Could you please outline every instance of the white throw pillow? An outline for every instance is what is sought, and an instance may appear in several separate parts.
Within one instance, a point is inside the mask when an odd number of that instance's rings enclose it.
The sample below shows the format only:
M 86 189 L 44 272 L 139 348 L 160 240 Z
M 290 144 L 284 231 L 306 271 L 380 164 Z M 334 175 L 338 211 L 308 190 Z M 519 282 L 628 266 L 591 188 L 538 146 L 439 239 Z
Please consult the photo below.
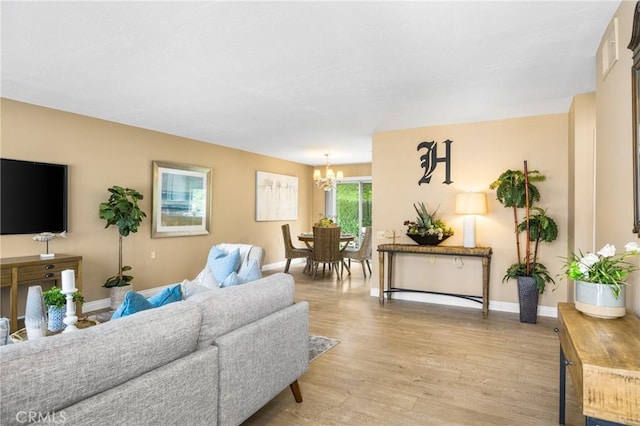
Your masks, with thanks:
M 183 297 L 185 300 L 199 293 L 212 291 L 211 289 L 197 284 L 194 282 L 186 279 L 180 284 Z
M 220 288 L 220 285 L 213 274 L 209 266 L 205 266 L 203 269 L 193 281 L 196 284 L 211 289 L 216 289 Z

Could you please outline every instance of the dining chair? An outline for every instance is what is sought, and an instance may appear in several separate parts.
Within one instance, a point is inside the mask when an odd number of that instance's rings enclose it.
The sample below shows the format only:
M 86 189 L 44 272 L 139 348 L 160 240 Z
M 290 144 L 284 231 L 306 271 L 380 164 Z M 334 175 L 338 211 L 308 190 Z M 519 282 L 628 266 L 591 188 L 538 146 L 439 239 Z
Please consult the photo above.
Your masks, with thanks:
M 372 273 L 370 263 L 372 255 L 372 230 L 370 226 L 365 228 L 361 243 L 358 249 L 347 248 L 342 251 L 342 267 L 346 266 L 349 274 L 351 274 L 351 260 L 359 261 L 362 266 L 363 274 L 366 278 L 365 262 L 370 274 Z M 345 259 L 347 263 L 345 266 Z
M 342 253 L 340 249 L 340 245 L 341 227 L 317 227 L 313 226 L 313 232 L 314 238 L 313 249 L 311 253 L 311 257 L 313 272 L 313 278 L 314 280 L 319 264 L 323 263 L 323 277 L 326 265 L 329 264 L 329 267 L 335 269 L 338 278 L 341 278 L 341 270 L 339 267 L 342 260 Z
M 307 265 L 305 266 L 305 270 L 310 266 L 310 262 L 311 250 L 308 248 L 298 248 L 294 246 L 291 239 L 290 230 L 289 224 L 282 225 L 282 230 L 285 249 L 285 257 L 287 260 L 284 271 L 286 273 L 288 272 L 290 265 L 292 259 L 297 258 L 307 258 Z

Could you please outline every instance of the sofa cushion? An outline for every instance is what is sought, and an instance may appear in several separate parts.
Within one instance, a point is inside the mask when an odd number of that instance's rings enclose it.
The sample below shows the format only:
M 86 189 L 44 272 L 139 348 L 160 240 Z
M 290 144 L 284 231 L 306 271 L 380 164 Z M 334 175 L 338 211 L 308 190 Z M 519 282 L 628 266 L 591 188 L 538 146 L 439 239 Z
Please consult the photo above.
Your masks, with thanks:
M 197 344 L 202 314 L 198 307 L 188 302 L 178 302 L 81 330 L 17 344 L 0 347 L 3 377 L 0 381 L 0 424 L 12 424 L 15 420 L 17 411 L 48 412 L 61 410 L 75 403 L 120 385 L 195 351 Z
M 294 280 L 290 274 L 277 273 L 243 285 L 229 287 L 215 291 L 198 294 L 190 298 L 188 302 L 198 305 L 202 310 L 203 316 L 198 344 L 199 348 L 212 344 L 217 337 L 271 314 L 293 304 L 295 291 Z
M 133 314 L 142 311 L 153 308 L 153 306 L 144 296 L 139 293 L 132 291 L 128 291 L 125 295 L 124 299 L 121 305 L 116 309 L 111 318 L 113 320 Z
M 241 259 L 240 260 L 239 250 L 235 250 L 227 254 L 219 255 L 211 260 L 211 255 L 208 259 L 207 264 L 211 270 L 216 280 L 221 283 L 233 272 L 237 270 L 240 265 Z M 218 249 L 212 248 L 210 253 Z

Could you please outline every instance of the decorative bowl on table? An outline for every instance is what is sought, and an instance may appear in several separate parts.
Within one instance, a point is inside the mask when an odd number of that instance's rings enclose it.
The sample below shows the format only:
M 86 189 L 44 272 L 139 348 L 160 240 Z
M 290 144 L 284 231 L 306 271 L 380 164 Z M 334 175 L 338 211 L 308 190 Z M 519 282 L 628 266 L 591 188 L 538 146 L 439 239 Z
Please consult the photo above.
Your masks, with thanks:
M 436 246 L 454 234 L 453 229 L 447 226 L 443 220 L 436 218 L 436 213 L 438 209 L 432 212 L 428 211 L 424 203 L 421 202 L 413 205 L 417 214 L 416 221 L 407 220 L 403 224 L 408 227 L 406 235 L 419 245 L 425 245 Z
M 407 233 L 406 235 L 414 241 L 419 245 L 427 245 L 434 246 L 438 245 L 451 236 L 449 235 L 443 235 L 441 239 L 439 239 L 437 234 L 430 235 L 428 234 L 424 235 Z

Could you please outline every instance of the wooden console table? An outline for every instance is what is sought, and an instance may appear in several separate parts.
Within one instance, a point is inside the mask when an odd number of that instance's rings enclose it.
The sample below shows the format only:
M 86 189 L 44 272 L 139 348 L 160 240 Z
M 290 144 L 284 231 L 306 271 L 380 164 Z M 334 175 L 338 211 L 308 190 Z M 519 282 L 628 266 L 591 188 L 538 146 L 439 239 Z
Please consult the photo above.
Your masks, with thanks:
M 630 312 L 620 319 L 601 319 L 588 316 L 576 310 L 574 304 L 558 303 L 558 332 L 560 343 L 560 391 L 559 424 L 565 424 L 565 414 L 566 371 L 569 371 L 576 393 L 586 419 L 586 426 L 635 425 L 640 425 L 640 319 Z
M 10 315 L 11 329 L 15 331 L 18 327 L 17 317 L 18 315 L 18 286 L 29 285 L 36 285 L 43 282 L 56 282 L 61 279 L 61 274 L 64 269 L 74 269 L 76 278 L 76 286 L 79 291 L 82 291 L 82 257 L 62 254 L 56 254 L 54 258 L 46 259 L 41 259 L 40 256 L 31 256 L 7 258 L 0 259 L 0 287 L 10 287 Z
M 394 292 L 415 292 L 435 294 L 458 297 L 477 302 L 482 304 L 482 313 L 484 319 L 488 317 L 490 265 L 492 250 L 490 247 L 483 247 L 467 248 L 460 246 L 434 246 L 407 244 L 380 244 L 377 249 L 379 253 L 379 301 L 381 306 L 384 305 L 384 296 L 386 292 L 389 296 Z M 399 253 L 404 254 L 436 255 L 445 256 L 476 257 L 482 258 L 483 275 L 482 278 L 482 296 L 467 295 L 420 290 L 416 290 L 401 288 L 397 288 L 393 286 L 393 263 L 394 255 Z M 385 291 L 385 253 L 387 253 L 388 260 L 387 287 Z

